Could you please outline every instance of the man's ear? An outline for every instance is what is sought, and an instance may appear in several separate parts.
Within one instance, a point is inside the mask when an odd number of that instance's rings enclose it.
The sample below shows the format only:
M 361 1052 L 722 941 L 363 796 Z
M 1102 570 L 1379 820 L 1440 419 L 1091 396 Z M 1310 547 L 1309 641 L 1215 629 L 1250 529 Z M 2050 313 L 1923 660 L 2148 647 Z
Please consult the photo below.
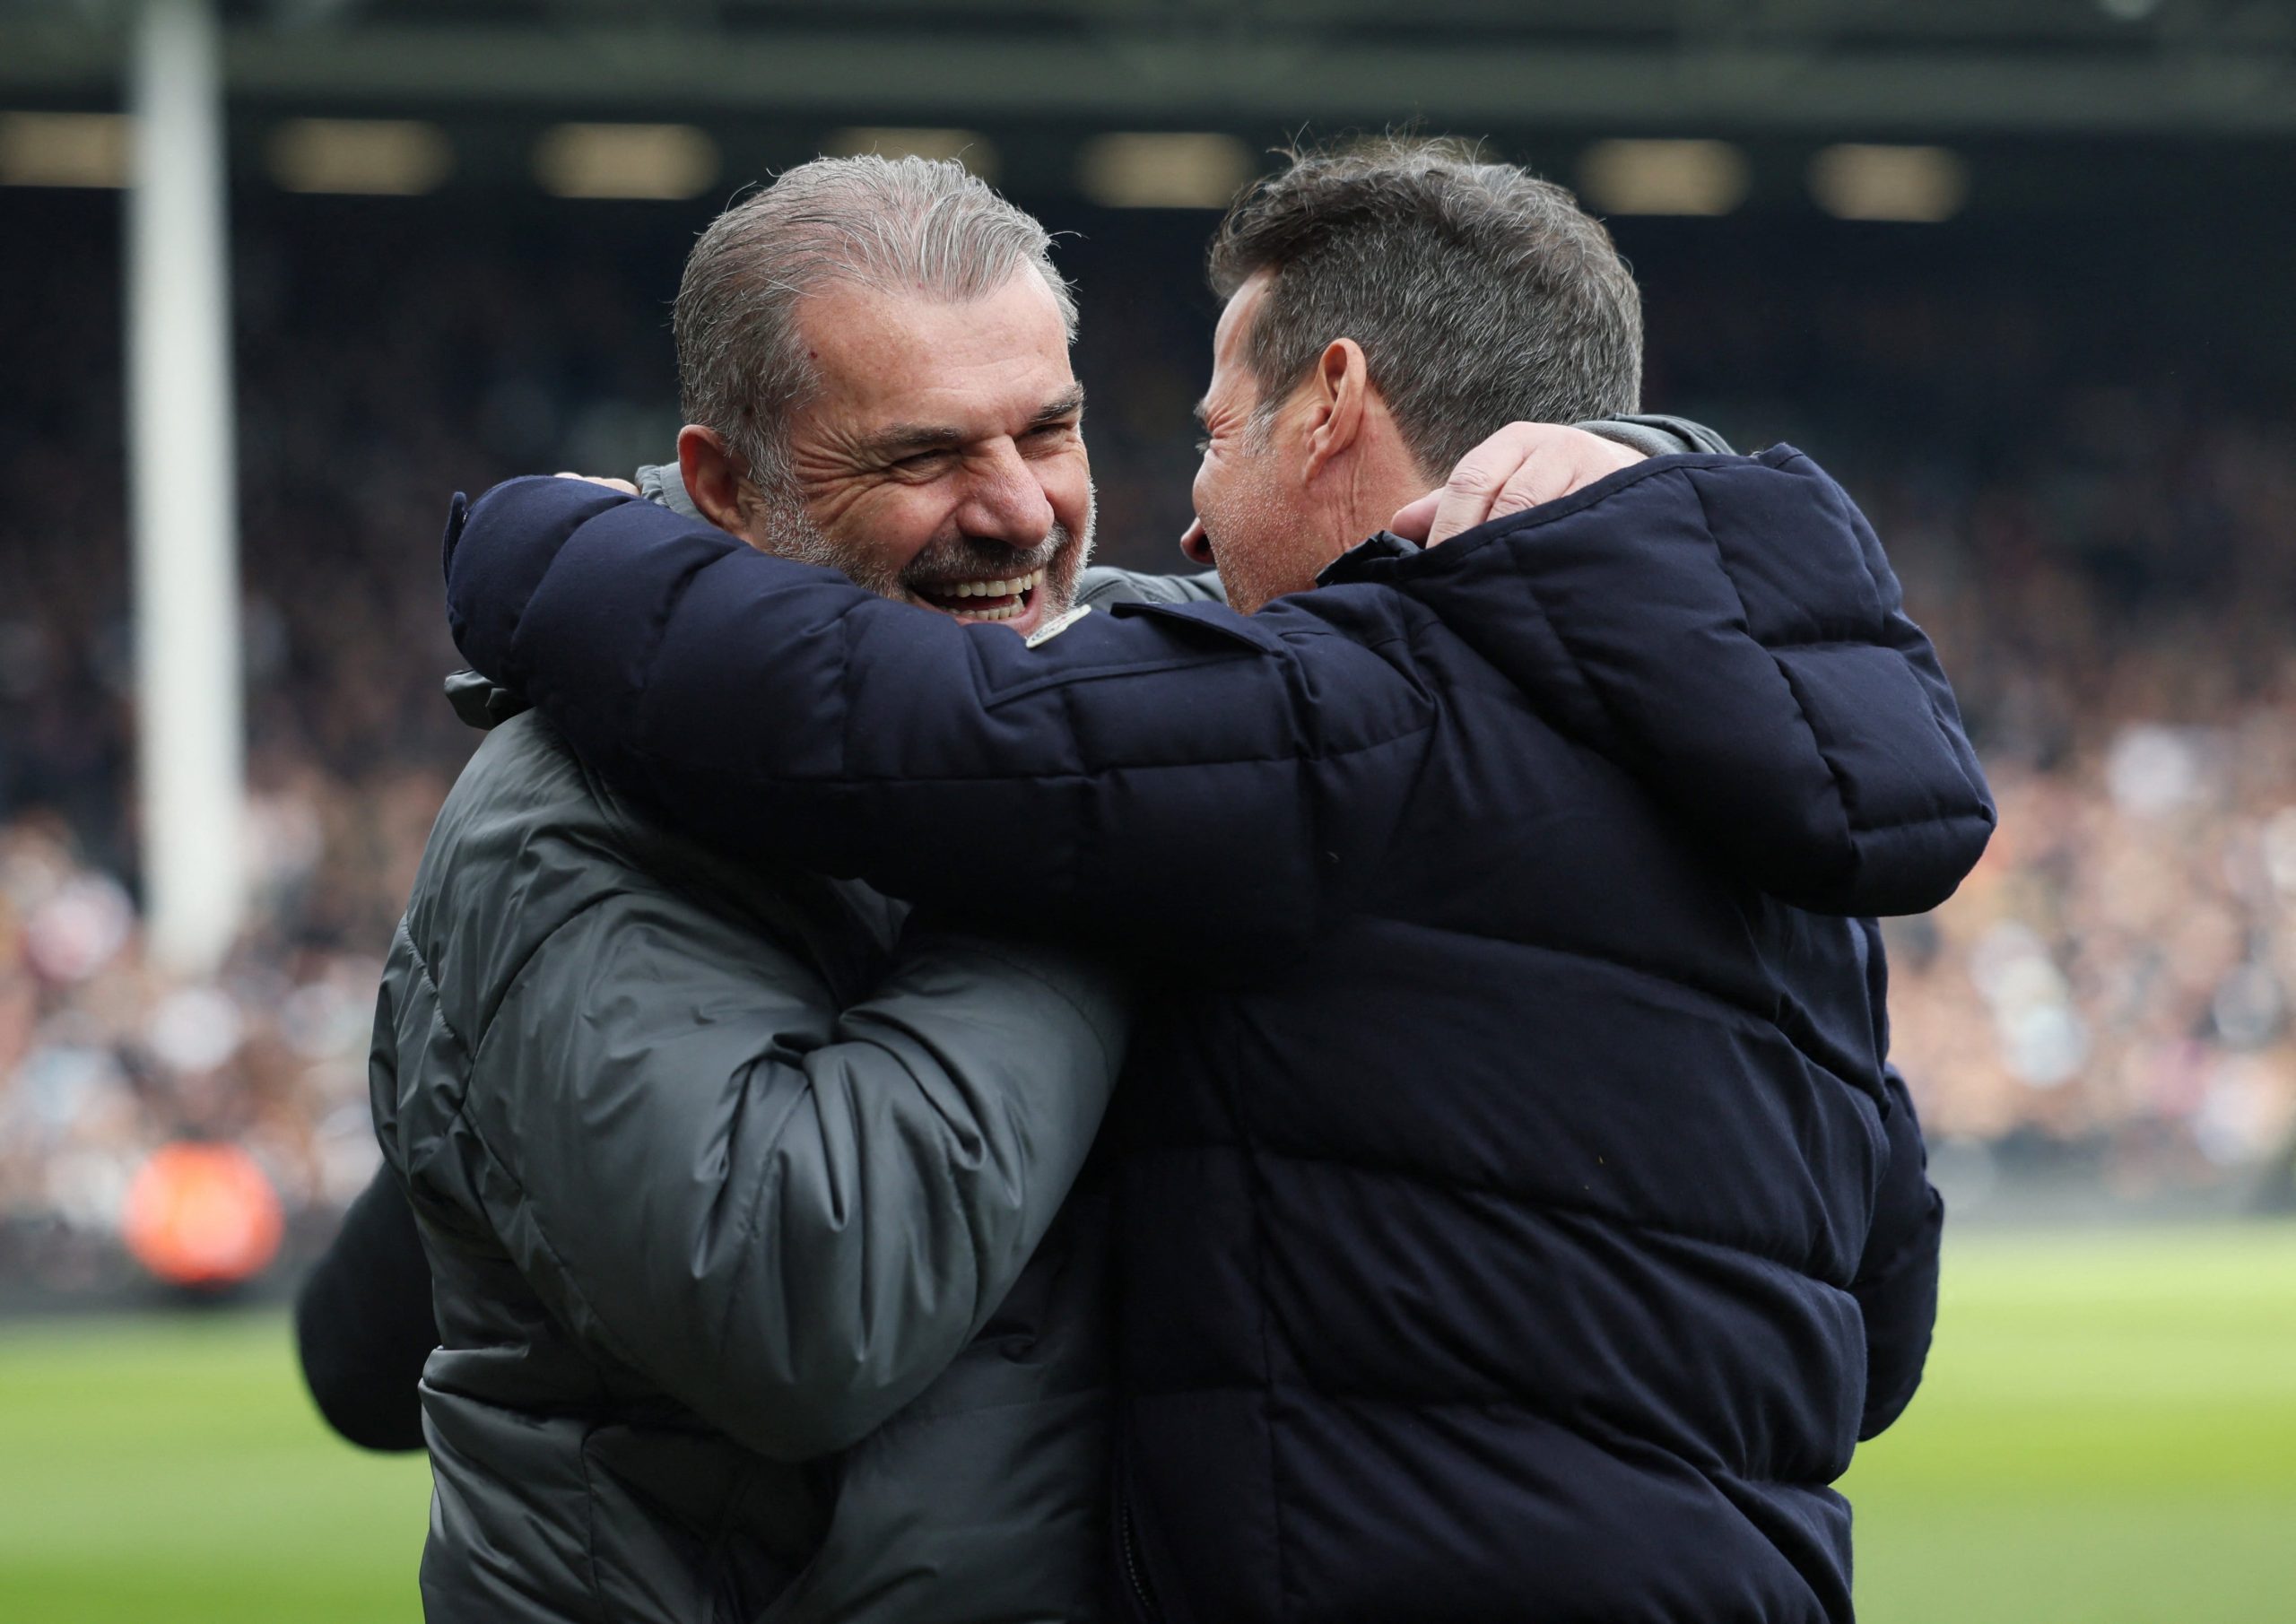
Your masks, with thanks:
M 746 516 L 742 490 L 743 472 L 740 462 L 716 430 L 691 422 L 681 429 L 677 440 L 679 468 L 689 496 L 704 517 L 719 528 L 746 540 Z
M 1352 339 L 1340 338 L 1326 344 L 1304 386 L 1309 393 L 1309 456 L 1304 471 L 1305 481 L 1312 482 L 1333 459 L 1352 450 L 1363 432 L 1370 391 L 1367 364 L 1361 346 Z

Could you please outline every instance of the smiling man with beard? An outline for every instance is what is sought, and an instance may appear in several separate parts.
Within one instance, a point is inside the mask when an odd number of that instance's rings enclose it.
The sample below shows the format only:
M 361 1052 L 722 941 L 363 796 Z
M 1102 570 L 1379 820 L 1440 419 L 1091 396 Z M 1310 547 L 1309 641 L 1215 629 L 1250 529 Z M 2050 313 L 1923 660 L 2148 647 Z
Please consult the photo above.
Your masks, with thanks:
M 1101 1192 L 1076 1185 L 1119 1064 L 1127 1020 L 1114 979 L 1064 951 L 928 925 L 861 886 L 831 881 L 764 844 L 727 859 L 669 832 L 590 774 L 517 697 L 466 673 L 449 686 L 465 718 L 492 730 L 445 804 L 387 964 L 370 1073 L 387 1177 L 412 1205 L 432 1279 L 437 1335 L 419 1386 L 436 1488 L 422 1589 L 432 1620 L 725 1620 L 1084 1619 L 1098 1612 L 1107 1488 Z M 1069 606 L 1089 555 L 1092 496 L 1066 351 L 1073 310 L 1036 221 L 946 167 L 863 161 L 805 166 L 726 214 L 695 248 L 676 307 L 688 414 L 676 471 L 646 471 L 656 495 L 781 556 L 823 565 L 882 596 L 1024 632 Z M 432 1303 L 384 1302 L 356 1263 L 405 1220 L 396 1200 L 366 1200 L 300 1323 L 315 1391 L 356 1437 L 399 1442 L 398 1389 L 378 1405 L 360 1326 L 412 1319 L 419 1346 Z M 1098 572 L 1095 592 L 1203 593 Z
M 918 180 L 925 166 L 852 171 L 817 165 L 792 172 L 774 187 L 770 206 L 729 210 L 703 237 L 688 265 L 674 321 L 690 421 L 678 439 L 682 486 L 708 521 L 773 555 L 835 570 L 867 592 L 1027 634 L 1070 604 L 1091 551 L 1093 494 L 1081 428 L 1085 400 L 1067 362 L 1075 315 L 1069 291 L 1049 272 L 1015 279 L 1010 265 L 935 259 L 953 248 L 928 231 L 909 264 L 857 272 L 835 218 L 834 178 L 866 172 Z M 806 287 L 802 303 L 771 299 L 774 288 Z

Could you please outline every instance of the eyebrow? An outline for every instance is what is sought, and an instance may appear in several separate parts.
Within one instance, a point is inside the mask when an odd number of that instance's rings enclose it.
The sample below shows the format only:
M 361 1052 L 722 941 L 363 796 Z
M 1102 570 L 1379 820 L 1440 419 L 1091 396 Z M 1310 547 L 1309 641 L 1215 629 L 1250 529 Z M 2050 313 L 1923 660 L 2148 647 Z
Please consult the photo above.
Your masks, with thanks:
M 955 447 L 965 442 L 967 435 L 955 427 L 899 423 L 866 441 L 866 450 L 876 455 L 893 458 Z M 1086 395 L 1081 383 L 1074 384 L 1046 402 L 1031 418 L 1028 428 L 1038 429 L 1083 413 Z
M 1029 426 L 1032 429 L 1047 426 L 1065 418 L 1081 415 L 1084 408 L 1085 391 L 1080 381 L 1074 384 L 1047 402 L 1031 419 Z

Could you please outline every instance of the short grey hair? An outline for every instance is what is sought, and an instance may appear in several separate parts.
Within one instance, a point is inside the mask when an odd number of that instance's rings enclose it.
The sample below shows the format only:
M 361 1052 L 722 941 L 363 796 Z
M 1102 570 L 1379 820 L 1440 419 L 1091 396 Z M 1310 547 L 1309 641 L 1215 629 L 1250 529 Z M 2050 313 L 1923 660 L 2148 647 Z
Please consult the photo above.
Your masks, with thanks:
M 1247 342 L 1247 358 L 1262 395 L 1256 418 L 1264 424 L 1300 384 L 1331 341 L 1354 338 L 1410 451 L 1431 476 L 1445 473 L 1487 435 L 1512 420 L 1565 423 L 1634 413 L 1639 406 L 1643 326 L 1639 290 L 1603 225 L 1579 209 L 1570 193 L 1516 166 L 1483 161 L 1457 142 L 1392 136 L 1341 149 L 1288 152 L 1289 165 L 1250 187 L 1227 213 L 1208 250 L 1212 288 L 1225 300 L 1263 269 L 1274 273 Z
M 721 213 L 701 234 L 684 267 L 673 317 L 685 420 L 715 430 L 744 462 L 753 482 L 771 492 L 787 486 L 787 416 L 813 393 L 820 380 L 796 333 L 796 311 L 809 295 L 835 281 L 949 301 L 967 301 L 996 292 L 1025 265 L 1044 277 L 1073 341 L 1077 320 L 1073 291 L 1050 263 L 1048 234 L 1039 222 L 954 161 L 867 155 L 820 159 L 795 167 Z

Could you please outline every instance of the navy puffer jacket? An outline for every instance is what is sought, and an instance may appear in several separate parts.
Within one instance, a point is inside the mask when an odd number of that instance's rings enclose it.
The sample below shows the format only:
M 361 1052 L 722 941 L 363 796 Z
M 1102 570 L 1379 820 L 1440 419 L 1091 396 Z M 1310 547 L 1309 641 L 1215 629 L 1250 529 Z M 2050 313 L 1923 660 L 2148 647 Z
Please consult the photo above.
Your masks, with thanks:
M 529 694 L 607 776 L 713 841 L 777 847 L 901 895 L 1059 928 L 1140 951 L 1172 981 L 1122 1089 L 1121 1481 L 1112 1567 L 1141 1617 L 1200 1620 L 1839 1620 L 1849 1617 L 1849 1511 L 1829 1486 L 1912 1394 L 1934 1316 L 1938 1211 L 1909 1104 L 1886 1069 L 1885 975 L 1871 915 L 1934 906 L 1978 859 L 1994 814 L 1944 681 L 1862 517 L 1813 463 L 1785 447 L 1757 457 L 1662 457 L 1425 552 L 1367 543 L 1307 593 L 1244 620 L 1217 607 L 1136 605 L 1088 617 L 1032 649 L 995 627 L 963 629 L 588 484 L 517 481 L 477 505 L 449 561 L 451 613 L 473 664 Z

